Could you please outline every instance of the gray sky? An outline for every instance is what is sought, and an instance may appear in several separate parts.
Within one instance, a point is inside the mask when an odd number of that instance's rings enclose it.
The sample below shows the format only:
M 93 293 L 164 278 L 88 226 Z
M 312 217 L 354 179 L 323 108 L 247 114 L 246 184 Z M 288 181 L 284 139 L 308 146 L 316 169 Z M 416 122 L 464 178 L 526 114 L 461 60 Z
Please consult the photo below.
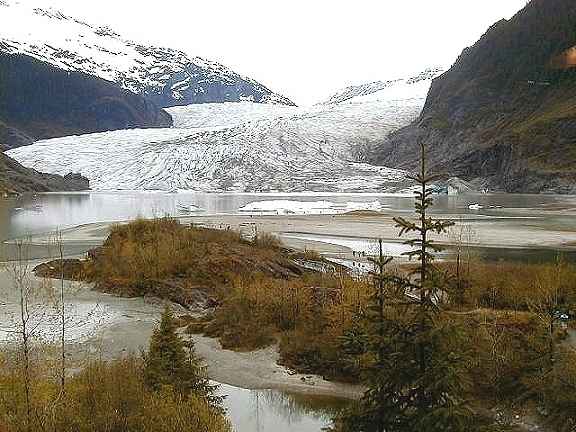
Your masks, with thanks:
M 190 54 L 218 61 L 240 73 L 251 77 L 302 105 L 318 102 L 344 86 L 370 81 L 401 77 L 432 66 L 452 64 L 463 48 L 472 44 L 497 20 L 510 17 L 526 4 L 526 0 L 347 0 L 172 0 L 168 1 L 130 0 L 45 0 L 47 5 L 52 5 L 93 24 L 110 26 L 126 37 L 151 44 L 180 49 Z

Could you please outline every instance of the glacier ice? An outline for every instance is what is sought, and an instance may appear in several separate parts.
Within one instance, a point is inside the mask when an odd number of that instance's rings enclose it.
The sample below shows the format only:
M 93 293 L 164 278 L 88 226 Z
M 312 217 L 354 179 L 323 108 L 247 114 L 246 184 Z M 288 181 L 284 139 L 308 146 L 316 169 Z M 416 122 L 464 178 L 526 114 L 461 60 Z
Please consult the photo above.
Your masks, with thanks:
M 404 171 L 367 164 L 365 160 L 373 145 L 385 139 L 388 134 L 410 123 L 420 114 L 431 79 L 411 83 L 403 81 L 396 86 L 389 86 L 371 95 L 363 95 L 340 103 L 320 104 L 306 108 L 245 102 L 189 105 L 167 109 L 174 118 L 175 127 L 168 129 L 127 130 L 51 139 L 9 151 L 8 155 L 25 165 L 45 172 L 63 174 L 78 171 L 90 179 L 92 188 L 100 190 L 179 190 L 253 192 L 394 192 L 406 189 L 410 184 Z

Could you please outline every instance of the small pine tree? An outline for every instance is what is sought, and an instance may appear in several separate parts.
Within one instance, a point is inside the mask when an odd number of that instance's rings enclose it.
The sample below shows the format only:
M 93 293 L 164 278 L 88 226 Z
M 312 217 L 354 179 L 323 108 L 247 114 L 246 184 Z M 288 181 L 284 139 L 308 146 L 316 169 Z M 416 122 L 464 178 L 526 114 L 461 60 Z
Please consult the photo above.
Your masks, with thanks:
M 362 376 L 364 381 L 370 384 L 359 405 L 354 407 L 343 420 L 344 430 L 385 432 L 385 407 L 390 396 L 389 389 L 382 380 L 382 371 L 386 369 L 393 353 L 390 349 L 389 338 L 390 327 L 394 325 L 394 321 L 390 312 L 390 306 L 396 299 L 401 298 L 394 288 L 397 284 L 398 278 L 386 271 L 387 265 L 392 261 L 391 257 L 384 256 L 382 248 L 382 240 L 379 240 L 379 255 L 374 258 L 369 258 L 374 265 L 374 271 L 370 273 L 373 283 L 373 289 L 365 311 L 361 317 L 362 331 L 348 334 L 346 336 L 347 347 L 357 345 L 363 347 L 366 351 L 356 351 L 360 354 L 368 355 L 368 361 L 363 363 Z M 357 344 L 360 340 L 363 344 Z
M 215 395 L 217 386 L 211 385 L 205 373 L 205 367 L 195 351 L 193 341 L 184 342 L 177 334 L 177 324 L 172 311 L 167 305 L 161 317 L 159 325 L 154 331 L 150 342 L 149 351 L 144 356 L 144 378 L 147 386 L 156 392 L 168 385 L 185 397 L 191 393 L 206 398 L 212 405 L 219 406 L 223 399 Z
M 428 185 L 437 178 L 427 173 L 425 151 L 423 144 L 420 171 L 413 179 L 422 187 L 416 194 L 415 208 L 419 219 L 415 222 L 402 218 L 395 219 L 401 234 L 416 232 L 418 236 L 405 242 L 414 249 L 406 254 L 411 258 L 416 258 L 419 264 L 413 272 L 406 277 L 396 277 L 386 272 L 384 267 L 391 261 L 380 252 L 379 257 L 373 261 L 377 270 L 373 274 L 374 290 L 367 318 L 366 328 L 371 342 L 370 347 L 373 357 L 373 365 L 368 368 L 365 381 L 369 387 L 359 404 L 341 418 L 340 426 L 343 431 L 368 432 L 401 432 L 408 431 L 445 432 L 461 432 L 475 430 L 473 416 L 461 399 L 463 392 L 463 362 L 457 350 L 450 348 L 456 346 L 459 334 L 454 327 L 441 321 L 439 304 L 443 293 L 442 283 L 435 272 L 433 251 L 441 250 L 430 238 L 430 233 L 444 233 L 453 222 L 435 220 L 427 215 L 427 209 L 434 203 Z

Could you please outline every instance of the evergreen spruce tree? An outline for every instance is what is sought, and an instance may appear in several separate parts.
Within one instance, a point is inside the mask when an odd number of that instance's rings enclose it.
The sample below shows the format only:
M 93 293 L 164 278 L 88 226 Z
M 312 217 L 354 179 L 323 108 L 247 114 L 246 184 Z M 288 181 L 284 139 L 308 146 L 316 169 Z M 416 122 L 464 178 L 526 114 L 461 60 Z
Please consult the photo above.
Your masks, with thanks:
M 416 221 L 400 218 L 394 219 L 400 230 L 400 235 L 416 233 L 415 237 L 406 241 L 414 250 L 406 253 L 407 257 L 418 260 L 418 265 L 404 282 L 405 296 L 410 301 L 401 306 L 403 319 L 391 335 L 391 341 L 396 347 L 394 368 L 385 377 L 386 383 L 395 393 L 387 407 L 386 422 L 391 425 L 388 430 L 467 431 L 474 427 L 470 423 L 472 416 L 461 399 L 464 390 L 463 369 L 463 359 L 453 348 L 458 337 L 457 328 L 441 320 L 439 304 L 446 293 L 433 263 L 434 253 L 442 250 L 429 236 L 434 233 L 443 234 L 454 222 L 433 219 L 428 214 L 428 210 L 433 204 L 432 192 L 428 186 L 439 177 L 429 173 L 426 164 L 425 146 L 421 142 L 421 158 L 420 171 L 413 178 L 421 188 L 416 193 L 415 203 Z
M 159 325 L 155 330 L 151 338 L 149 350 L 144 356 L 144 377 L 146 384 L 152 389 L 157 391 L 168 385 L 182 395 L 187 396 L 191 393 L 208 399 L 212 405 L 219 406 L 222 399 L 214 394 L 218 386 L 211 385 L 206 375 L 204 365 L 195 352 L 193 341 L 185 342 L 177 335 L 177 324 L 172 311 L 167 305 L 161 317 Z
M 421 186 L 416 193 L 415 208 L 418 220 L 414 221 L 403 218 L 394 218 L 401 235 L 415 232 L 417 236 L 404 242 L 413 248 L 406 256 L 418 260 L 418 265 L 407 277 L 395 277 L 384 269 L 390 260 L 381 253 L 375 261 L 374 290 L 368 314 L 366 328 L 372 342 L 369 346 L 374 358 L 373 365 L 367 369 L 365 381 L 369 388 L 358 405 L 340 419 L 340 428 L 346 431 L 369 432 L 399 432 L 403 431 L 450 432 L 470 431 L 475 429 L 472 413 L 467 408 L 461 399 L 464 390 L 463 381 L 463 360 L 454 348 L 459 335 L 454 327 L 441 321 L 439 304 L 443 294 L 443 288 L 434 268 L 434 252 L 441 248 L 430 239 L 430 233 L 443 233 L 453 223 L 428 217 L 428 209 L 433 204 L 432 193 L 427 186 L 438 177 L 429 174 L 426 167 L 425 149 L 422 144 L 420 172 L 412 178 Z
M 362 330 L 346 334 L 344 347 L 361 347 L 365 350 L 355 350 L 359 354 L 364 355 L 369 352 L 371 360 L 362 370 L 362 378 L 366 383 L 370 383 L 369 388 L 364 395 L 360 404 L 350 411 L 344 419 L 344 430 L 385 432 L 386 428 L 384 411 L 390 394 L 382 379 L 382 371 L 389 367 L 388 363 L 393 353 L 390 349 L 388 337 L 391 328 L 395 323 L 391 313 L 390 306 L 398 299 L 402 299 L 395 288 L 402 286 L 398 278 L 387 271 L 386 267 L 392 261 L 391 257 L 384 256 L 382 246 L 382 240 L 379 240 L 379 252 L 377 257 L 368 258 L 374 265 L 374 270 L 370 273 L 373 283 L 373 290 L 366 311 L 361 315 Z

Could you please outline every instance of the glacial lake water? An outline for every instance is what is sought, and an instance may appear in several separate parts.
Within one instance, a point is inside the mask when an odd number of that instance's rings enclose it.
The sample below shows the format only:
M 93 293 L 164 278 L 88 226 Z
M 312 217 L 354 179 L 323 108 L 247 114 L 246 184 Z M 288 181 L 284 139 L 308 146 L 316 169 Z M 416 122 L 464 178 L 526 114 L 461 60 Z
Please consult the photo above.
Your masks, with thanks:
M 0 241 L 33 234 L 43 233 L 89 223 L 129 220 L 138 217 L 237 214 L 248 204 L 255 214 L 303 214 L 326 213 L 365 208 L 370 209 L 377 208 L 388 213 L 406 215 L 413 212 L 413 197 L 409 194 L 401 195 L 357 194 L 333 194 L 311 193 L 296 194 L 268 193 L 264 194 L 208 193 L 181 192 L 177 193 L 112 191 L 107 192 L 52 193 L 22 196 L 16 199 L 0 200 Z M 442 195 L 435 196 L 435 204 L 431 212 L 473 221 L 479 220 L 493 224 L 515 225 L 522 224 L 532 229 L 576 232 L 576 196 L 551 195 L 495 194 L 463 194 L 454 196 Z M 555 250 L 534 248 L 519 250 L 492 249 L 480 251 L 489 258 L 535 261 L 555 259 Z M 570 257 L 576 258 L 576 253 L 569 252 Z
M 312 203 L 330 202 L 336 210 L 351 203 L 358 205 L 364 204 L 368 207 L 377 202 L 382 210 L 403 214 L 413 212 L 413 198 L 409 195 L 349 194 L 272 194 L 205 193 L 183 192 L 177 193 L 155 192 L 112 192 L 53 193 L 26 195 L 13 199 L 0 200 L 0 240 L 96 222 L 129 220 L 139 216 L 148 217 L 168 215 L 179 216 L 194 214 L 202 215 L 219 214 L 237 214 L 242 207 L 254 202 L 287 201 Z M 464 217 L 493 218 L 495 223 L 513 223 L 514 219 L 528 220 L 544 229 L 576 229 L 576 196 L 551 195 L 495 194 L 464 194 L 455 196 L 441 195 L 435 196 L 435 205 L 432 209 L 432 213 L 458 215 Z M 273 210 L 264 214 L 276 214 Z

